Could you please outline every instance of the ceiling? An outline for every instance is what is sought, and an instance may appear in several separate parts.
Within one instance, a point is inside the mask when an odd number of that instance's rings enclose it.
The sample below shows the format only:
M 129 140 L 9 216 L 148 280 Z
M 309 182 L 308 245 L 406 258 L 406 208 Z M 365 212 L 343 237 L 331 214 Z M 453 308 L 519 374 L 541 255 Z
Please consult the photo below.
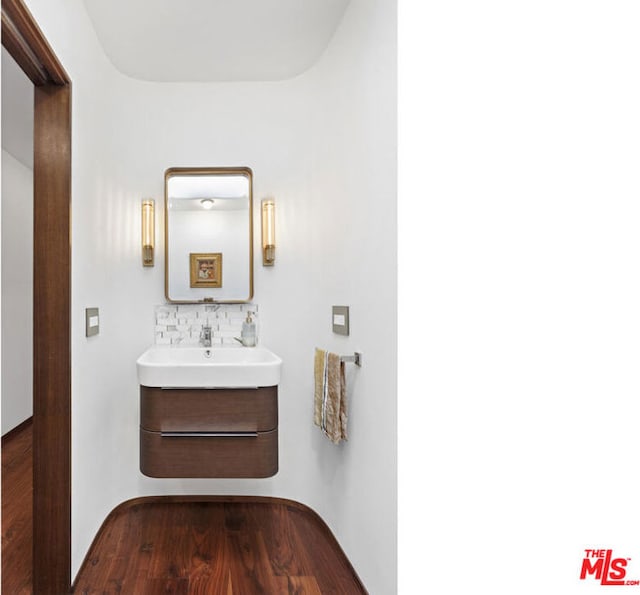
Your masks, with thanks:
M 83 0 L 104 51 L 116 68 L 124 74 L 137 79 L 162 82 L 193 81 L 272 81 L 294 77 L 312 66 L 328 45 L 351 0 Z M 2 147 L 29 168 L 33 163 L 33 86 L 3 47 L 2 52 Z
M 134 78 L 150 81 L 273 81 L 294 77 L 312 66 L 326 48 L 351 0 L 180 0 L 83 0 L 103 50 L 116 68 L 124 74 Z

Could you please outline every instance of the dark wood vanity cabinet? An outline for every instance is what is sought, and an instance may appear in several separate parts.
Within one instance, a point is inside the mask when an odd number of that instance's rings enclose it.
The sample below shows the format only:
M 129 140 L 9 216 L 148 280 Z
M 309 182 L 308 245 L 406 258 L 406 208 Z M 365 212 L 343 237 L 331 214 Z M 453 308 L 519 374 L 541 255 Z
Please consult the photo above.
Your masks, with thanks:
M 278 437 L 277 386 L 247 389 L 170 389 L 140 386 L 140 470 L 145 476 L 163 478 L 257 478 L 274 476 L 278 469 Z

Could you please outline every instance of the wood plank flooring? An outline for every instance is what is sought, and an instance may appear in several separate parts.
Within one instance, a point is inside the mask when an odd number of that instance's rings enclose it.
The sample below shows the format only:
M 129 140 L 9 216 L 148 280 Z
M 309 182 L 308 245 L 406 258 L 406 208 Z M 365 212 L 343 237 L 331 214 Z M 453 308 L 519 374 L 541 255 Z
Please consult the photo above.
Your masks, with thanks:
M 311 510 L 296 502 L 274 498 L 197 496 L 193 497 L 167 497 L 137 498 L 118 507 L 105 522 L 88 553 L 76 580 L 74 593 L 84 595 L 109 593 L 154 594 L 159 593 L 231 595 L 276 595 L 367 594 L 365 589 L 325 523 Z
M 106 594 L 143 595 L 167 594 L 208 595 L 322 595 L 326 594 L 355 595 L 367 593 L 328 527 L 313 511 L 296 502 L 276 498 L 205 496 L 168 496 L 136 499 L 122 504 L 107 518 L 95 539 L 76 578 L 74 593 L 83 595 Z M 32 595 L 32 424 L 27 424 L 2 442 L 2 568 L 1 593 L 14 595 Z
M 33 497 L 32 488 L 32 424 L 29 420 L 2 438 L 2 487 L 1 491 L 2 503 L 2 543 L 1 548 L 2 560 L 1 593 L 14 595 L 30 595 L 32 591 L 32 545 L 33 541 L 32 510 Z

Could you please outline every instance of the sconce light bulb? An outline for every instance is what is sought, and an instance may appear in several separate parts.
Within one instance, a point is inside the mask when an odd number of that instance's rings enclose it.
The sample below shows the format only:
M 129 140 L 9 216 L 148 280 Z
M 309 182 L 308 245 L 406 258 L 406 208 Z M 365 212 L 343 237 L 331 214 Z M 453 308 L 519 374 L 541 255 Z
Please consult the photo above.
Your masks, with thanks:
M 142 201 L 142 246 L 143 266 L 154 266 L 154 261 L 155 228 L 154 209 L 154 201 L 150 199 Z
M 263 256 L 263 266 L 273 266 L 275 259 L 275 203 L 273 199 L 266 199 L 262 201 L 262 234 Z

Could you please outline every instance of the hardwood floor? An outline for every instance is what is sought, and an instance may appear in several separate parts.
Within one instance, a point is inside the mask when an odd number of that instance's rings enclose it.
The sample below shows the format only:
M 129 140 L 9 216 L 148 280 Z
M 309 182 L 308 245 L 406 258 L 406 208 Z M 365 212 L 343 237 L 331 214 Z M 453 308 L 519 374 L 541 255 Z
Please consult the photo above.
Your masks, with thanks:
M 32 591 L 32 545 L 33 541 L 32 510 L 33 497 L 32 486 L 32 424 L 29 420 L 2 438 L 2 487 L 1 491 L 2 501 L 2 543 L 1 547 L 2 563 L 1 593 L 14 595 L 30 595 Z
M 159 496 L 128 501 L 116 508 L 105 521 L 86 556 L 76 579 L 73 592 L 82 595 L 106 594 L 143 595 L 167 594 L 204 595 L 322 595 L 326 594 L 359 595 L 367 592 L 326 524 L 312 511 L 301 504 L 284 499 L 234 496 Z M 28 423 L 2 440 L 2 571 L 1 592 L 13 595 L 32 595 L 32 424 Z
M 244 595 L 262 594 L 275 595 L 367 594 L 365 589 L 325 523 L 311 510 L 296 502 L 274 498 L 197 496 L 191 497 L 166 497 L 137 498 L 118 507 L 105 522 L 89 551 L 76 580 L 74 593 L 84 595 L 108 593 L 147 594 L 165 593 L 186 594 Z

